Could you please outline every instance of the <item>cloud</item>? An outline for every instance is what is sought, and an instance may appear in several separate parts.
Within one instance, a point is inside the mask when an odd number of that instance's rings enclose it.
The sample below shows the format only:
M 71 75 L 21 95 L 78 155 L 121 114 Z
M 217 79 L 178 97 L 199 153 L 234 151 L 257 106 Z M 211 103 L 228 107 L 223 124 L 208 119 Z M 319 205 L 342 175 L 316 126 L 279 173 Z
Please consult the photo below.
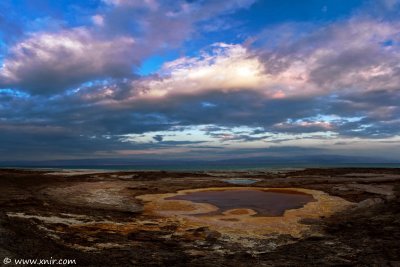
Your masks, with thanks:
M 308 85 L 307 91 L 313 91 L 320 92 L 349 90 L 353 91 L 364 91 L 388 89 L 397 89 L 399 68 L 397 63 L 400 56 L 398 46 L 390 43 L 399 43 L 398 28 L 398 22 L 390 22 L 377 20 L 369 18 L 355 18 L 329 25 L 312 31 L 288 43 L 287 38 L 278 38 L 277 44 L 274 51 L 260 49 L 267 72 L 280 75 L 291 70 L 297 70 L 304 84 Z M 286 26 L 285 33 L 290 32 Z M 390 40 L 389 45 L 385 44 Z
M 395 127 L 399 113 L 399 104 L 392 101 L 399 99 L 400 69 L 398 65 L 400 54 L 397 24 L 361 18 L 354 18 L 316 29 L 286 45 L 269 52 L 267 47 L 259 47 L 255 50 L 243 45 L 216 44 L 196 57 L 184 57 L 165 64 L 159 76 L 136 81 L 132 85 L 130 100 L 134 103 L 138 100 L 150 103 L 159 103 L 159 107 L 153 108 L 182 123 L 204 123 L 244 125 L 255 125 L 282 132 L 306 132 L 330 131 L 349 136 L 389 136 L 397 135 L 399 131 Z M 332 116 L 343 116 L 341 120 L 328 121 L 315 119 L 317 115 Z M 208 110 L 198 103 L 212 103 L 213 108 Z M 199 110 L 192 110 L 193 106 L 198 106 Z M 356 121 L 350 118 L 364 118 Z
M 311 147 L 316 154 L 321 149 L 342 149 L 343 153 L 349 153 L 351 147 L 362 152 L 363 146 L 376 148 L 384 140 L 396 141 L 399 134 L 400 100 L 400 51 L 399 22 L 358 15 L 349 18 L 323 24 L 287 23 L 277 26 L 273 26 L 244 42 L 219 42 L 206 46 L 202 50 L 185 54 L 182 44 L 193 42 L 204 34 L 206 24 L 217 26 L 211 30 L 216 33 L 225 25 L 213 24 L 238 10 L 250 7 L 254 1 L 139 1 L 107 0 L 87 17 L 90 25 L 54 31 L 30 33 L 9 47 L 0 70 L 0 135 L 2 154 L 20 157 L 25 146 L 33 151 L 43 149 L 43 157 L 52 154 L 59 156 L 84 157 L 92 155 L 99 157 L 147 154 L 151 156 L 167 152 L 202 157 L 222 149 L 212 157 L 227 156 L 231 153 L 258 155 L 263 147 L 279 153 L 303 152 L 305 147 Z M 156 74 L 140 77 L 132 73 L 145 57 L 171 49 L 178 49 L 182 56 L 165 63 Z M 278 146 L 293 148 L 286 150 Z
M 137 97 L 148 98 L 163 98 L 170 94 L 175 95 L 180 94 L 193 95 L 215 90 L 222 91 L 231 91 L 257 88 L 264 82 L 264 78 L 261 74 L 263 70 L 261 64 L 256 58 L 252 58 L 245 48 L 240 45 L 232 45 L 220 43 L 213 45 L 210 53 L 204 52 L 201 56 L 192 58 L 184 57 L 165 64 L 160 72 L 162 76 L 158 79 L 147 79 L 139 80 L 133 84 L 137 91 Z
M 253 0 L 213 1 L 212 0 L 198 1 L 173 0 L 159 1 L 150 0 L 142 1 L 112 0 L 104 0 L 108 7 L 101 17 L 101 27 L 100 31 L 108 36 L 134 36 L 141 55 L 143 59 L 156 53 L 158 54 L 169 49 L 178 49 L 183 52 L 181 44 L 188 40 L 194 41 L 204 36 L 204 23 L 210 23 L 239 10 L 248 8 L 257 1 Z
M 131 72 L 131 66 L 133 59 L 132 53 L 134 42 L 132 38 L 121 37 L 111 40 L 96 39 L 90 32 L 83 28 L 70 30 L 52 34 L 50 33 L 38 33 L 12 47 L 0 70 L 0 86 L 5 87 L 15 87 L 33 94 L 41 94 L 46 95 L 58 93 L 84 82 L 94 79 L 113 77 L 122 77 L 129 76 Z
M 295 59 L 288 63 L 287 68 L 283 69 L 279 72 L 269 73 L 269 65 L 264 62 L 263 58 L 244 45 L 236 44 L 236 45 L 221 43 L 216 43 L 207 50 L 202 51 L 198 57 L 184 57 L 164 64 L 160 72 L 161 76 L 155 79 L 145 79 L 136 81 L 133 85 L 137 90 L 137 97 L 150 98 L 162 98 L 171 95 L 177 95 L 184 94 L 188 95 L 201 94 L 212 91 L 231 92 L 247 90 L 255 91 L 265 96 L 263 98 L 274 99 L 311 95 L 316 95 L 319 91 L 315 83 L 310 83 L 307 78 L 310 75 L 306 63 Z
M 168 129 L 176 125 L 199 125 L 212 124 L 218 126 L 241 126 L 245 125 L 263 128 L 265 132 L 297 133 L 330 132 L 347 136 L 388 136 L 397 134 L 396 121 L 399 115 L 398 94 L 399 90 L 395 87 L 396 78 L 384 73 L 378 78 L 373 75 L 366 75 L 365 69 L 373 69 L 379 66 L 386 66 L 392 72 L 396 72 L 393 59 L 398 58 L 398 47 L 386 47 L 382 42 L 393 35 L 393 29 L 382 22 L 368 22 L 357 20 L 351 20 L 315 30 L 285 47 L 266 53 L 269 48 L 256 48 L 249 46 L 218 43 L 204 50 L 198 57 L 183 57 L 165 64 L 158 75 L 133 79 L 115 79 L 95 82 L 79 87 L 76 92 L 54 98 L 40 111 L 30 112 L 25 105 L 19 114 L 32 114 L 30 120 L 46 117 L 48 121 L 67 125 L 89 134 L 101 132 L 109 134 L 118 134 L 141 133 Z M 357 49 L 363 52 L 366 46 L 374 51 L 367 60 L 357 56 Z M 367 26 L 371 28 L 382 29 L 373 36 L 363 32 Z M 355 77 L 350 89 L 347 81 L 349 72 Z M 345 60 L 349 49 L 354 52 L 351 60 Z M 345 41 L 350 34 L 354 39 L 347 46 Z M 54 107 L 55 113 L 48 115 L 48 109 Z M 312 39 L 314 44 L 312 50 L 308 49 Z M 247 138 L 238 134 L 234 138 L 241 139 Z M 284 62 L 280 68 L 270 67 L 277 66 L 279 62 Z M 342 119 L 330 119 L 329 116 L 338 116 Z M 322 71 L 326 63 L 328 70 Z M 355 121 L 350 118 L 362 118 Z
M 249 7 L 255 1 L 251 0 L 239 0 L 218 3 L 214 1 L 205 1 L 200 4 L 196 2 L 176 1 L 168 1 L 158 2 L 150 0 L 142 1 L 107 0 L 103 1 L 108 7 L 100 7 L 92 10 L 89 19 L 93 25 L 72 28 L 58 27 L 48 32 L 35 30 L 25 35 L 27 37 L 15 43 L 7 49 L 0 72 L 0 88 L 17 88 L 28 92 L 32 94 L 45 95 L 57 94 L 95 79 L 116 78 L 131 78 L 134 70 L 138 68 L 142 60 L 151 55 L 178 46 L 187 38 L 196 33 L 196 23 L 208 19 L 213 16 L 217 17 L 240 9 Z M 11 21 L 0 18 L 0 28 L 9 29 Z M 35 22 L 53 20 L 57 18 L 36 18 Z M 83 8 L 76 5 L 77 10 Z M 78 10 L 83 13 L 89 11 Z
M 245 90 L 252 90 L 262 93 L 268 99 L 281 98 L 313 97 L 335 92 L 340 93 L 348 91 L 355 92 L 365 92 L 377 90 L 397 90 L 400 82 L 400 68 L 397 63 L 400 59 L 398 28 L 398 24 L 364 19 L 359 18 L 339 23 L 315 30 L 292 43 L 279 45 L 271 52 L 268 47 L 262 47 L 255 50 L 243 45 L 235 44 L 216 43 L 209 49 L 204 51 L 197 57 L 183 57 L 165 64 L 160 72 L 161 76 L 156 79 L 147 79 L 138 81 L 134 86 L 139 89 L 138 95 L 143 97 L 160 98 L 165 97 L 169 94 L 201 94 L 207 91 L 215 90 L 225 92 Z
M 157 135 L 153 136 L 153 138 L 154 140 L 159 142 L 163 141 L 163 136 L 161 135 Z

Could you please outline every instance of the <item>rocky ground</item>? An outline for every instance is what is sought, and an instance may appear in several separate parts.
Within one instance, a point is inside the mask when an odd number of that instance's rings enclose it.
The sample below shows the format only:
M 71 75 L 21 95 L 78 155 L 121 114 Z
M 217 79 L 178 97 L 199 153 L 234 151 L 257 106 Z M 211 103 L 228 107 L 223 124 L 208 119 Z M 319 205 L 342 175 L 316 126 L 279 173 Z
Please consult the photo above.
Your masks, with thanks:
M 347 169 L 312 169 L 282 172 L 195 172 L 191 173 L 149 172 L 77 173 L 0 169 L 0 258 L 51 259 L 76 259 L 76 266 L 393 266 L 400 266 L 400 169 Z M 351 207 L 332 216 L 318 219 L 305 219 L 300 222 L 309 226 L 310 230 L 300 238 L 282 234 L 271 235 L 261 239 L 252 237 L 235 239 L 204 226 L 182 231 L 177 221 L 169 218 L 161 219 L 143 212 L 143 203 L 135 197 L 140 195 L 170 193 L 186 189 L 233 186 L 224 180 L 234 178 L 247 178 L 257 180 L 251 187 L 291 187 L 319 190 L 354 203 Z

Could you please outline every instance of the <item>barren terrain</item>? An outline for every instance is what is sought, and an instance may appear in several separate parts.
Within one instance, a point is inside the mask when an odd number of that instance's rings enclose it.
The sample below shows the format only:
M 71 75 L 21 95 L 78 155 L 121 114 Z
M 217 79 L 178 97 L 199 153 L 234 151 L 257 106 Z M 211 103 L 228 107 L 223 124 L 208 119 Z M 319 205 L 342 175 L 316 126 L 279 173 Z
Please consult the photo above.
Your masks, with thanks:
M 347 169 L 310 169 L 294 171 L 270 172 L 255 171 L 237 172 L 122 172 L 101 173 L 97 172 L 66 172 L 0 169 L 0 258 L 45 258 L 76 259 L 76 266 L 339 266 L 400 266 L 400 169 Z M 253 188 L 291 188 L 320 194 L 343 204 L 319 214 L 313 211 L 314 216 L 304 216 L 296 212 L 296 223 L 300 224 L 298 232 L 272 230 L 258 235 L 248 234 L 207 224 L 207 219 L 200 223 L 188 224 L 184 217 L 177 217 L 173 213 L 167 216 L 149 209 L 158 206 L 149 202 L 150 196 L 174 195 L 181 190 L 234 187 Z M 254 179 L 254 183 L 245 185 L 227 183 L 227 179 Z M 250 212 L 247 217 L 254 220 Z

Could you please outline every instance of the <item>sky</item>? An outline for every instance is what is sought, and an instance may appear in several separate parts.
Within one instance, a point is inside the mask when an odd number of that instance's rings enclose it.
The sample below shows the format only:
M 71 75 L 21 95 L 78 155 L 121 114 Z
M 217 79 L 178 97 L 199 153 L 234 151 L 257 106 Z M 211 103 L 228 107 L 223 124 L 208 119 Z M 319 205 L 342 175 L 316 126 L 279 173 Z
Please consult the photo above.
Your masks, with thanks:
M 0 1 L 0 161 L 121 158 L 174 159 L 194 159 L 209 160 L 254 157 L 289 157 L 309 155 L 335 155 L 385 158 L 400 162 L 400 0 L 228 0 L 17 0 Z

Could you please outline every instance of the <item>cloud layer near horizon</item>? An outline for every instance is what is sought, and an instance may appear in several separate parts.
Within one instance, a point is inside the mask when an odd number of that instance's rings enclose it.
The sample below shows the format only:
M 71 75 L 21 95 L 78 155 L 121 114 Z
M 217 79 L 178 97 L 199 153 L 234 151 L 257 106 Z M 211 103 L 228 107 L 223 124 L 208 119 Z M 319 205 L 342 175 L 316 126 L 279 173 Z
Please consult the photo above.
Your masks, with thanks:
M 389 150 L 399 145 L 400 121 L 400 20 L 393 18 L 400 7 L 396 1 L 391 4 L 382 2 L 378 7 L 367 2 L 344 17 L 338 17 L 325 22 L 284 21 L 260 27 L 259 32 L 239 32 L 244 36 L 233 42 L 226 32 L 234 32 L 233 26 L 220 22 L 229 21 L 244 24 L 235 14 L 252 11 L 255 1 L 246 0 L 230 1 L 137 1 L 107 0 L 88 11 L 77 5 L 87 20 L 76 26 L 70 21 L 51 27 L 58 18 L 36 21 L 40 30 L 28 30 L 34 23 L 20 25 L 21 32 L 15 32 L 15 38 L 3 38 L 0 74 L 0 132 L 2 159 L 117 157 L 169 154 L 173 157 L 193 157 L 206 158 L 211 152 L 223 158 L 233 154 L 266 155 L 280 149 L 281 156 L 294 152 L 357 155 L 371 150 L 385 157 Z M 138 70 L 146 60 L 156 55 L 166 55 L 175 50 L 173 59 L 166 60 L 149 75 L 139 75 Z M 21 23 L 8 18 L 0 27 L 3 33 L 10 33 L 9 22 Z M 393 152 L 390 157 L 400 160 L 400 152 Z M 372 8 L 376 11 L 376 15 L 367 15 Z M 218 32 L 223 37 L 209 37 Z

